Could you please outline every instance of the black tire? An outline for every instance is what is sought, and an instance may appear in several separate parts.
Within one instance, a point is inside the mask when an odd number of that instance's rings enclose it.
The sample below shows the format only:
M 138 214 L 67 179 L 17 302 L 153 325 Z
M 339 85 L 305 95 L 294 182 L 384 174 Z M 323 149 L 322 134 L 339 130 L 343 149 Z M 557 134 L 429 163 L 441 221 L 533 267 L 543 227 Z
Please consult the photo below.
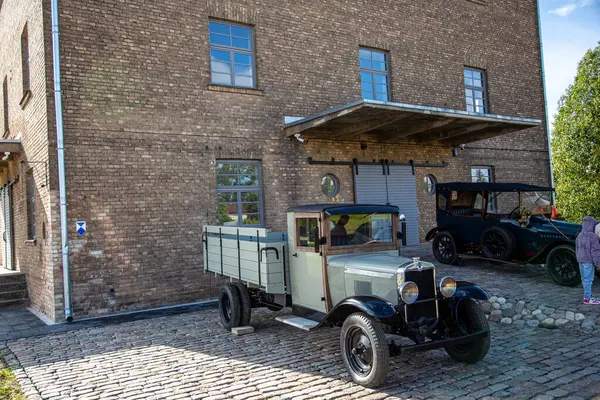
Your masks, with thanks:
M 498 226 L 493 226 L 484 230 L 481 236 L 481 242 L 480 242 L 482 254 L 487 258 L 505 261 L 511 260 L 514 254 L 516 247 L 516 242 L 513 234 L 506 228 Z
M 233 284 L 229 283 L 223 286 L 220 293 L 218 302 L 219 310 L 219 315 L 222 326 L 229 331 L 234 327 L 240 326 L 241 310 L 241 301 L 236 287 Z
M 567 245 L 559 245 L 551 250 L 546 257 L 546 269 L 553 280 L 560 285 L 572 287 L 578 285 L 581 281 L 579 266 L 573 246 Z
M 354 382 L 365 387 L 376 387 L 382 384 L 386 378 L 389 366 L 389 349 L 382 326 L 364 313 L 354 313 L 345 319 L 341 330 L 340 341 L 341 353 L 344 364 Z
M 484 313 L 478 303 L 471 299 L 461 300 L 458 306 L 458 322 L 462 329 L 468 333 L 474 333 L 483 330 L 489 331 L 489 325 Z M 469 343 L 445 346 L 446 352 L 453 358 L 459 361 L 473 364 L 483 359 L 487 355 L 491 342 L 490 332 L 488 335 Z
M 440 263 L 447 264 L 451 265 L 456 263 L 458 257 L 457 253 L 457 249 L 455 241 L 453 237 L 450 233 L 446 231 L 442 231 L 437 233 L 432 242 L 434 256 Z
M 243 283 L 239 282 L 232 283 L 238 291 L 240 298 L 241 309 L 240 326 L 247 326 L 250 324 L 251 316 L 251 299 L 247 287 Z

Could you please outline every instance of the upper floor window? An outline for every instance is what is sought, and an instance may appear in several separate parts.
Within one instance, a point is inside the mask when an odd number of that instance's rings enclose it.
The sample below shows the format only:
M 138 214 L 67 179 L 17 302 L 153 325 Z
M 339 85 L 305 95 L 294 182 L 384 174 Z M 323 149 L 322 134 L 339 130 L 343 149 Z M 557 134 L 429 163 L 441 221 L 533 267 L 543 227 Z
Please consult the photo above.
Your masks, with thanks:
M 8 132 L 9 130 L 9 113 L 8 106 L 9 108 L 8 91 L 8 80 L 7 76 L 6 76 L 3 82 L 3 115 L 4 129 L 4 133 Z
M 464 68 L 464 77 L 465 91 L 467 111 L 479 113 L 487 113 L 486 98 L 485 75 L 484 71 L 471 68 Z
M 389 64 L 388 55 L 386 52 L 364 48 L 360 48 L 359 51 L 362 98 L 366 99 L 384 101 L 389 101 Z
M 22 69 L 22 75 L 23 97 L 30 89 L 30 59 L 29 52 L 28 29 L 26 24 L 21 37 L 21 47 Z
M 484 166 L 472 166 L 471 169 L 471 178 L 474 183 L 481 182 L 494 183 L 493 175 L 493 171 L 492 167 Z
M 253 32 L 253 28 L 246 26 L 218 21 L 209 21 L 210 48 L 211 68 L 211 82 L 215 84 L 252 88 L 256 86 L 255 61 Z
M 242 226 L 247 225 L 262 225 L 262 192 L 259 161 L 243 161 L 223 160 L 217 162 L 216 173 L 217 171 L 217 216 L 220 225 Z

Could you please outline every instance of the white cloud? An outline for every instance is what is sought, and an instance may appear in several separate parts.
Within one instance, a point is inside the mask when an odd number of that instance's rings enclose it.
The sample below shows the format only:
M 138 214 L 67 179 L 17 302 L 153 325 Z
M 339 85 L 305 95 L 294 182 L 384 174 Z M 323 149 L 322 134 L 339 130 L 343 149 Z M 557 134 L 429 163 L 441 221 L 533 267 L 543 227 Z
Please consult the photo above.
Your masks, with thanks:
M 562 17 L 568 16 L 571 13 L 577 8 L 576 4 L 571 3 L 565 6 L 554 9 L 549 11 L 550 14 L 555 14 Z M 588 2 L 591 0 L 583 0 L 583 2 Z
M 595 0 L 581 0 L 579 3 L 579 7 L 584 7 L 592 5 L 597 1 Z
M 557 15 L 561 17 L 565 17 L 572 13 L 575 9 L 594 5 L 597 0 L 580 0 L 576 3 L 570 3 L 564 6 L 553 9 L 548 13 Z

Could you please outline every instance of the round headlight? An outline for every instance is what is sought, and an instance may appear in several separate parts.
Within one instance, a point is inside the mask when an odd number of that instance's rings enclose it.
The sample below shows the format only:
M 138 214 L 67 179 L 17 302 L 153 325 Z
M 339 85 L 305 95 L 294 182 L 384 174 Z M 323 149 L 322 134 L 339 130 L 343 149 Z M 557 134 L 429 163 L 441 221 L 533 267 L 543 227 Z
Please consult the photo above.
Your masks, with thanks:
M 399 292 L 401 298 L 403 302 L 407 304 L 411 304 L 417 301 L 419 293 L 418 286 L 413 282 L 409 281 L 406 282 L 400 287 Z
M 440 292 L 442 296 L 447 298 L 451 297 L 455 294 L 457 287 L 457 285 L 455 279 L 449 276 L 446 276 L 441 279 L 439 287 L 440 288 Z

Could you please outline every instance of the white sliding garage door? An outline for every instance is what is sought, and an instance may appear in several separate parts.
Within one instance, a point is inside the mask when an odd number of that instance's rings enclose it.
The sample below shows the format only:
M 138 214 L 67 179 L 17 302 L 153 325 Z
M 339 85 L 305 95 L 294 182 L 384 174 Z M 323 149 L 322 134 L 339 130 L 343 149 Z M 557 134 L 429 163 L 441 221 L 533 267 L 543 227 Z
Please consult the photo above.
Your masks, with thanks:
M 384 166 L 378 165 L 358 165 L 358 175 L 355 168 L 355 191 L 357 203 L 378 204 L 391 204 L 399 207 L 401 213 L 405 215 L 407 224 L 407 245 L 412 246 L 419 245 L 419 218 L 416 191 L 416 180 L 411 166 L 397 165 Z

